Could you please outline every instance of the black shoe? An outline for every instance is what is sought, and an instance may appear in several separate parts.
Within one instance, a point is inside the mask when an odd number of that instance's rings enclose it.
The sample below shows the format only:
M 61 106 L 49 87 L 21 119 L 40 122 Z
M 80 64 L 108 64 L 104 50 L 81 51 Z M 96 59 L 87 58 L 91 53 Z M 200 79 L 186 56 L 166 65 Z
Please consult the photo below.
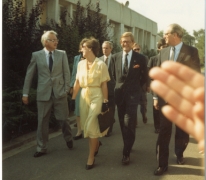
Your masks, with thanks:
M 147 117 L 145 117 L 147 116 L 143 117 L 143 123 L 146 124 L 147 122 Z
M 74 140 L 77 140 L 82 138 L 83 137 L 81 133 L 80 135 L 73 137 Z
M 70 149 L 74 148 L 73 147 L 73 141 L 71 140 L 67 142 L 67 147 Z
M 47 153 L 39 152 L 35 152 L 34 157 L 39 157 L 45 155 Z
M 97 150 L 94 155 L 95 157 L 98 153 L 99 148 L 102 144 L 101 141 L 99 141 L 99 146 Z
M 130 160 L 130 158 L 131 157 L 127 156 L 124 155 L 122 159 L 122 164 L 126 165 L 129 164 Z
M 76 124 L 75 122 L 74 127 L 77 127 L 77 123 Z
M 162 175 L 163 173 L 167 171 L 168 167 L 168 166 L 164 167 L 159 167 L 154 171 L 154 175 L 159 176 L 157 175 Z
M 183 157 L 179 158 L 177 156 L 177 164 L 182 165 L 186 162 L 185 161 Z
M 155 129 L 155 133 L 157 133 L 157 135 L 160 131 L 160 129 Z
M 86 164 L 86 170 L 88 170 L 92 169 L 94 165 L 95 159 L 94 160 L 92 165 L 90 165 Z

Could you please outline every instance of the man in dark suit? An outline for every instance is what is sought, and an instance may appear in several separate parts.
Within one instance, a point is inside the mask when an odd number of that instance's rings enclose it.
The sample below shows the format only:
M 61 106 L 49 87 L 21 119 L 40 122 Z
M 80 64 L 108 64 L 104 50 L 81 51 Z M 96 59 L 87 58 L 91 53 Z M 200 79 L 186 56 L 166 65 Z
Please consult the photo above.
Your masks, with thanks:
M 130 161 L 130 152 L 134 143 L 135 139 L 135 130 L 137 118 L 137 107 L 139 102 L 142 85 L 147 81 L 148 72 L 146 63 L 145 56 L 144 56 L 133 51 L 132 48 L 134 41 L 134 35 L 130 32 L 125 32 L 121 37 L 120 41 L 123 51 L 112 55 L 111 62 L 111 67 L 112 75 L 116 83 L 115 88 L 115 102 L 117 106 L 120 125 L 124 144 L 123 153 L 122 164 L 128 164 Z
M 170 60 L 184 64 L 197 71 L 200 72 L 200 63 L 197 49 L 191 46 L 186 45 L 182 41 L 183 33 L 183 29 L 177 24 L 171 24 L 166 28 L 164 32 L 164 36 L 166 43 L 170 45 L 170 46 L 161 50 L 158 59 L 157 66 L 159 66 L 165 61 Z M 160 112 L 160 131 L 158 136 L 156 149 L 158 161 L 158 168 L 154 172 L 155 175 L 162 175 L 168 168 L 169 148 L 169 144 L 171 136 L 172 128 L 172 123 Z M 176 126 L 175 141 L 175 153 L 177 157 L 177 164 L 184 164 L 184 160 L 183 153 L 188 145 L 189 139 L 189 135 L 182 130 Z M 154 105 L 156 109 L 160 109 L 167 104 L 162 98 L 155 96 Z M 176 84 L 173 85 L 176 86 Z
M 109 111 L 111 111 L 112 117 L 111 121 L 114 122 L 115 122 L 115 117 L 114 119 L 115 113 L 115 109 L 114 92 L 115 82 L 111 75 L 110 64 L 111 60 L 113 45 L 112 42 L 108 41 L 104 41 L 102 45 L 102 51 L 104 55 L 98 58 L 102 60 L 107 64 L 109 73 L 110 75 L 110 79 L 111 77 L 110 81 L 107 82 L 108 92 L 108 101 Z M 106 137 L 109 137 L 111 133 L 113 128 L 113 124 L 112 124 L 109 129 L 107 134 Z
M 67 56 L 65 51 L 59 50 L 56 49 L 58 44 L 57 33 L 54 31 L 46 31 L 42 36 L 41 41 L 44 49 L 33 53 L 32 56 L 31 61 L 28 67 L 24 83 L 22 100 L 24 104 L 28 104 L 29 102 L 28 96 L 34 74 L 37 72 L 38 77 L 37 94 L 38 121 L 37 136 L 37 150 L 33 157 L 39 157 L 45 154 L 47 150 L 47 145 L 49 130 L 49 123 L 50 115 L 53 108 L 54 114 L 57 120 L 61 120 L 62 124 L 62 130 L 64 138 L 69 149 L 73 147 L 72 135 L 71 133 L 70 122 L 68 118 L 69 113 L 68 109 L 67 94 L 69 90 L 70 71 L 69 69 Z
M 157 49 L 158 53 L 158 54 L 154 56 L 150 57 L 149 61 L 147 65 L 147 66 L 149 69 L 149 70 L 154 67 L 157 66 L 157 62 L 159 57 L 159 54 L 160 50 L 166 47 L 168 47 L 168 45 L 166 43 L 164 38 L 160 39 L 160 40 L 157 45 L 158 51 Z M 155 131 L 155 133 L 159 133 L 160 129 L 160 113 L 159 109 L 156 109 L 153 104 L 153 116 Z M 151 93 L 153 94 L 152 90 Z

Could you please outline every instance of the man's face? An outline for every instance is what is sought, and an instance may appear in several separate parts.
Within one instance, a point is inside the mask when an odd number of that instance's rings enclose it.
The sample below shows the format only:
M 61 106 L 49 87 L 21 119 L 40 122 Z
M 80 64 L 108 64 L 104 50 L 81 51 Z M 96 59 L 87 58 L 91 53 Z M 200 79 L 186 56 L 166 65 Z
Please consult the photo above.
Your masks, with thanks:
M 124 51 L 128 53 L 131 49 L 132 50 L 133 43 L 131 39 L 131 37 L 122 37 L 121 40 L 121 44 L 123 51 Z
M 57 48 L 58 40 L 56 36 L 57 35 L 51 34 L 50 33 L 46 41 L 45 42 L 45 47 L 50 51 L 52 51 L 56 49 Z
M 136 53 L 140 53 L 141 50 L 139 45 L 137 45 L 133 47 L 133 51 L 138 52 Z
M 102 51 L 104 55 L 108 57 L 111 53 L 112 49 L 109 44 L 103 43 L 102 47 Z
M 169 27 L 165 29 L 164 32 L 164 36 L 166 44 L 171 45 L 169 46 L 174 46 L 175 44 L 175 38 L 174 38 L 176 33 L 172 34 L 171 31 L 171 27 L 170 29 Z

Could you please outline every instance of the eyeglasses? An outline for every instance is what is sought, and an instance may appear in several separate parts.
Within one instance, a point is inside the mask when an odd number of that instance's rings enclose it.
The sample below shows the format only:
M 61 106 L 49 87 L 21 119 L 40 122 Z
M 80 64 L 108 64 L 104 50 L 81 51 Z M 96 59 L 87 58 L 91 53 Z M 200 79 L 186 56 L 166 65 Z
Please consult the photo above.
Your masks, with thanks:
M 52 39 L 48 39 L 46 40 L 50 41 L 54 43 L 55 42 L 59 42 L 59 40 L 58 39 L 54 39 L 50 40 Z
M 139 51 L 141 49 L 139 48 L 137 48 L 132 50 L 136 51 Z

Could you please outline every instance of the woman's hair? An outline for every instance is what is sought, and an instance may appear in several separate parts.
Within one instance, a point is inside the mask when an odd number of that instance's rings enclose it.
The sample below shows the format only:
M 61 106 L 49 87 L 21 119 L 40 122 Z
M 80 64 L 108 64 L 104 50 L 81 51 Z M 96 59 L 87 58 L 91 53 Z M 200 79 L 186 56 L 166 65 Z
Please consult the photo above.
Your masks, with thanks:
M 80 42 L 81 46 L 85 43 L 86 43 L 86 46 L 91 49 L 95 56 L 98 57 L 100 49 L 100 44 L 98 40 L 93 37 L 89 37 L 91 38 L 85 38 Z

